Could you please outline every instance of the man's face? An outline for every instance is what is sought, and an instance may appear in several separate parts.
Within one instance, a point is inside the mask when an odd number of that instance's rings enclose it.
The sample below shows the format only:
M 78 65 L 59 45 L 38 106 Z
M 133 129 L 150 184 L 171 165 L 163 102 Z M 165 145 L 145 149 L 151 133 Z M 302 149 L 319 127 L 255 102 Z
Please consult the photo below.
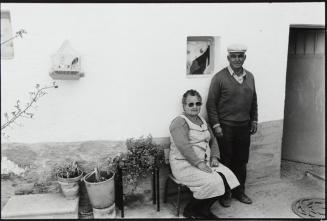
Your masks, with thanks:
M 244 52 L 230 52 L 228 56 L 227 57 L 227 58 L 229 62 L 231 67 L 235 69 L 241 68 L 242 67 L 244 62 L 246 58 L 246 56 Z

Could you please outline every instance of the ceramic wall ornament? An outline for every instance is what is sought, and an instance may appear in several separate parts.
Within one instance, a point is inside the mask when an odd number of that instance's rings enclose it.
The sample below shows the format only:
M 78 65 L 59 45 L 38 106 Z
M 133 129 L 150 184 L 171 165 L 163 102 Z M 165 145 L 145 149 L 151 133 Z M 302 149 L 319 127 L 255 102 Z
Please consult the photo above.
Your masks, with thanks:
M 84 74 L 81 69 L 81 55 L 72 48 L 69 41 L 67 40 L 66 40 L 59 49 L 56 54 L 52 55 L 51 60 L 52 58 L 52 65 L 50 73 L 50 75 L 53 79 L 70 80 L 76 80 L 80 78 L 80 77 L 84 77 Z

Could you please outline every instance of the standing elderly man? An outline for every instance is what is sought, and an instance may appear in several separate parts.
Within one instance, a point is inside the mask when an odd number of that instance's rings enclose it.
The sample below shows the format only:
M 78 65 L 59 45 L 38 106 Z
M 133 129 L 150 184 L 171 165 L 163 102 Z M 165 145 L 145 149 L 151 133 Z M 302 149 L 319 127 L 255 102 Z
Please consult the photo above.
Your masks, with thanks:
M 208 115 L 209 123 L 212 127 L 218 142 L 220 151 L 221 162 L 232 170 L 237 177 L 241 185 L 232 191 L 228 190 L 225 193 L 220 199 L 221 206 L 228 207 L 231 205 L 231 198 L 232 196 L 244 203 L 251 205 L 252 201 L 245 193 L 246 167 L 249 158 L 250 136 L 257 132 L 257 97 L 255 87 L 254 76 L 247 70 L 242 67 L 246 57 L 245 53 L 247 49 L 244 45 L 234 44 L 227 48 L 228 53 L 227 58 L 229 62 L 229 66 L 224 68 L 213 76 L 211 81 L 206 106 Z

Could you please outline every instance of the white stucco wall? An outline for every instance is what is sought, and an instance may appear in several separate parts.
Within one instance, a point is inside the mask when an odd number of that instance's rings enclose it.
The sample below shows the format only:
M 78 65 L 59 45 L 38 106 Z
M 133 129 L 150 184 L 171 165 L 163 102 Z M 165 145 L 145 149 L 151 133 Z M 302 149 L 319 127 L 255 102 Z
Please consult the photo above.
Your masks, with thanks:
M 164 137 L 169 135 L 168 128 L 171 120 L 181 112 L 181 96 L 188 89 L 192 88 L 198 90 L 206 100 L 207 92 L 212 75 L 194 78 L 186 78 L 186 36 L 220 36 L 220 48 L 217 54 L 215 72 L 227 65 L 226 54 L 226 45 L 240 41 L 248 46 L 247 59 L 244 66 L 254 74 L 256 81 L 260 122 L 283 119 L 289 26 L 293 24 L 325 25 L 325 3 L 297 3 L 197 4 L 83 4 L 1 4 L 1 9 L 10 9 L 13 33 L 23 27 L 29 33 L 22 39 L 14 39 L 15 57 L 11 60 L 1 60 L 1 113 L 10 112 L 18 97 L 22 101 L 28 101 L 28 93 L 36 83 L 49 84 L 53 81 L 48 74 L 50 67 L 50 56 L 58 50 L 64 40 L 69 40 L 74 48 L 83 55 L 82 65 L 86 76 L 76 81 L 57 81 L 59 89 L 50 91 L 45 97 L 41 98 L 33 120 L 22 119 L 23 127 L 16 126 L 12 131 L 9 127 L 7 132 L 10 136 L 10 142 L 41 142 L 97 140 L 118 140 L 150 134 L 156 137 Z

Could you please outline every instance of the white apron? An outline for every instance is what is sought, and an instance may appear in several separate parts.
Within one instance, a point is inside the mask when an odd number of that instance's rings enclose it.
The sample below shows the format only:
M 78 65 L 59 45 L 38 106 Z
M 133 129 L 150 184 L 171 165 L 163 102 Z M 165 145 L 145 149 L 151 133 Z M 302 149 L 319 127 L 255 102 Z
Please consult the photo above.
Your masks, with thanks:
M 199 199 L 211 198 L 225 194 L 225 189 L 223 181 L 221 177 L 217 172 L 221 172 L 225 177 L 230 188 L 232 189 L 238 186 L 239 182 L 236 177 L 230 169 L 225 166 L 221 163 L 219 163 L 219 167 L 211 167 L 213 171 L 212 173 L 208 173 L 201 170 L 191 165 L 180 152 L 174 143 L 172 138 L 170 135 L 170 140 L 171 142 L 169 159 L 172 172 L 175 178 L 182 183 L 190 188 L 193 193 L 194 198 Z M 204 123 L 200 126 L 191 122 L 185 115 L 179 115 L 185 119 L 190 129 L 189 132 L 189 140 L 192 145 L 192 147 L 198 157 L 202 160 L 206 160 L 209 167 L 210 167 L 210 156 L 211 151 L 209 146 L 210 134 L 206 121 L 200 116 L 199 116 Z

